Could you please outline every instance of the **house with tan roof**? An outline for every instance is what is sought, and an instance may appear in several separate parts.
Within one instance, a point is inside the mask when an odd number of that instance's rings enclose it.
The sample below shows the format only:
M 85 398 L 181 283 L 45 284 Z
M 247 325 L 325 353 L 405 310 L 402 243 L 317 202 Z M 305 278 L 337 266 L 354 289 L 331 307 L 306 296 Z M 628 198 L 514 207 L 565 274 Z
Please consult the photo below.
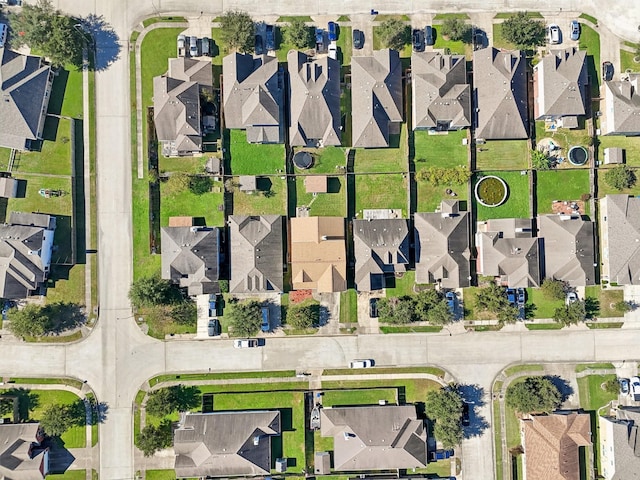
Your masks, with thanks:
M 352 56 L 351 69 L 352 123 L 352 143 L 354 147 L 374 148 L 389 147 L 389 134 L 399 132 L 399 125 L 403 119 L 402 65 L 397 51 L 388 49 L 374 51 L 372 56 Z
M 413 52 L 411 58 L 412 105 L 413 129 L 442 130 L 457 130 L 471 126 L 471 93 L 470 86 L 467 82 L 466 60 L 464 55 L 444 55 L 438 52 Z
M 179 426 L 174 432 L 175 470 L 177 478 L 196 477 L 261 476 L 270 474 L 272 461 L 271 448 L 272 437 L 281 435 L 281 419 L 279 410 L 274 411 L 244 411 L 201 413 L 187 413 L 182 414 Z
M 610 81 L 604 82 L 605 100 L 605 105 L 604 114 L 601 118 L 601 131 L 603 135 L 615 135 L 636 136 L 640 135 L 640 92 L 638 91 L 640 79 L 640 75 L 636 74 L 629 74 L 628 79 L 619 81 Z
M 616 409 L 615 416 L 598 416 L 599 428 L 599 435 L 601 462 L 601 474 L 605 480 L 640 480 L 640 409 L 636 407 L 628 407 L 620 406 Z
M 473 55 L 473 69 L 475 117 L 474 121 L 476 138 L 489 140 L 528 139 L 529 131 L 527 93 L 527 84 L 526 61 L 522 51 L 504 51 L 491 47 L 484 49 L 476 50 Z
M 571 413 L 556 413 L 548 415 L 532 415 L 520 421 L 521 433 L 521 441 L 524 451 L 523 467 L 526 480 L 580 480 L 580 459 L 579 448 L 592 446 L 590 414 Z
M 640 198 L 624 194 L 606 195 L 606 197 L 599 200 L 599 237 L 601 249 L 601 279 L 613 283 L 621 285 L 640 285 Z
M 320 410 L 321 437 L 334 437 L 334 471 L 388 470 L 395 469 L 425 468 L 427 464 L 427 432 L 423 420 L 417 418 L 415 405 L 404 405 L 400 406 L 357 406 L 324 408 Z
M 337 292 L 346 290 L 346 267 L 345 220 L 341 217 L 299 217 L 290 219 L 290 254 L 293 290 L 311 289 L 321 293 Z
M 231 129 L 245 129 L 248 143 L 282 143 L 284 130 L 282 125 L 283 111 L 283 80 L 277 58 L 264 55 L 241 54 L 236 52 L 226 56 L 223 60 L 223 98 L 225 126 Z
M 49 447 L 42 446 L 45 438 L 42 428 L 38 423 L 21 423 L 19 424 L 0 424 L 0 479 L 7 480 L 42 480 L 49 472 L 50 465 L 49 452 Z

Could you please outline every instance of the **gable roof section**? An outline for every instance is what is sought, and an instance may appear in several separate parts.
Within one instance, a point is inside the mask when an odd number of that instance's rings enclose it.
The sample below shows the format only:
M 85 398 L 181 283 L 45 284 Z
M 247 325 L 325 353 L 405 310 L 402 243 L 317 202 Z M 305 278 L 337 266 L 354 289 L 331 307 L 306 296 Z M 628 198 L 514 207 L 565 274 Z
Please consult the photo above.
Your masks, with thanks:
M 44 438 L 38 423 L 25 424 L 0 424 L 0 479 L 7 480 L 42 480 L 48 472 L 48 463 L 44 453 L 49 449 L 39 445 Z
M 619 407 L 616 411 L 616 417 L 599 417 L 603 456 L 603 475 L 610 480 L 636 480 L 640 478 L 640 410 L 636 407 Z
M 603 127 L 603 134 L 640 135 L 640 94 L 638 90 L 640 76 L 636 75 L 630 75 L 630 79 L 622 81 L 611 81 L 605 82 L 605 121 Z
M 408 221 L 404 219 L 377 219 L 373 220 L 353 220 L 354 253 L 356 262 L 355 269 L 355 282 L 357 291 L 368 291 L 385 288 L 384 276 L 388 273 L 402 273 L 406 271 L 406 266 L 409 262 L 409 236 Z
M 282 217 L 277 215 L 257 216 L 243 216 L 233 215 L 229 217 L 231 247 L 230 252 L 230 266 L 231 274 L 229 293 L 279 292 L 283 291 L 283 270 Z
M 603 278 L 621 285 L 630 284 L 640 284 L 640 198 L 622 194 L 606 195 L 608 196 L 600 200 L 600 222 L 603 264 Z
M 416 283 L 434 283 L 440 281 L 443 288 L 457 288 L 469 286 L 470 264 L 469 231 L 469 212 L 459 212 L 451 213 L 441 212 L 439 213 L 416 213 L 414 217 L 415 241 Z
M 524 139 L 528 137 L 527 81 L 524 56 L 521 51 L 507 52 L 492 47 L 475 51 L 473 59 L 474 71 L 474 94 L 476 109 L 476 137 L 489 140 L 494 139 Z
M 40 57 L 19 54 L 6 48 L 0 48 L 0 146 L 24 150 L 27 140 L 35 140 L 39 138 L 39 130 L 46 114 L 49 97 L 51 67 L 44 65 Z
M 404 468 L 425 467 L 427 462 L 427 434 L 423 421 L 417 418 L 415 406 L 411 405 L 395 406 L 334 407 L 321 409 L 321 436 L 334 438 L 334 468 L 339 471 L 376 470 Z
M 439 123 L 448 123 L 450 128 L 459 128 L 471 126 L 471 98 L 470 87 L 467 83 L 466 74 L 466 61 L 464 55 L 443 55 L 438 52 L 414 52 L 411 57 L 413 90 L 412 109 L 414 129 L 432 129 L 437 127 Z
M 280 411 L 238 411 L 236 412 L 218 412 L 203 414 L 183 414 L 179 428 L 174 433 L 175 467 L 176 477 L 194 477 L 248 475 L 268 475 L 271 467 L 271 436 L 281 434 Z
M 289 136 L 290 144 L 294 146 L 339 146 L 341 137 L 340 125 L 340 66 L 339 61 L 325 57 L 312 61 L 302 52 L 291 50 L 287 56 L 289 79 L 290 132 Z
M 162 257 L 162 278 L 169 280 L 183 288 L 187 288 L 189 295 L 217 293 L 219 289 L 218 283 L 219 273 L 219 229 L 208 227 L 161 227 Z
M 538 235 L 542 238 L 542 242 L 544 255 L 545 277 L 564 281 L 575 287 L 580 286 L 593 285 L 595 281 L 595 267 L 594 226 L 593 222 L 582 220 L 580 216 L 558 215 L 545 215 L 538 217 Z
M 167 76 L 176 79 L 187 82 L 196 82 L 199 86 L 206 87 L 213 87 L 213 72 L 212 65 L 210 60 L 198 60 L 187 57 L 169 58 L 169 67 Z
M 534 101 L 534 115 L 536 119 L 541 119 L 546 116 L 551 116 L 555 117 L 585 115 L 585 107 L 587 99 L 587 87 L 586 52 L 573 48 L 562 50 L 551 50 L 549 55 L 545 56 L 534 68 L 534 87 L 538 93 Z
M 353 146 L 370 148 L 383 147 L 389 147 L 389 127 L 391 122 L 403 122 L 402 68 L 398 52 L 394 50 L 385 49 L 372 52 L 374 56 L 360 57 L 353 57 L 351 67 L 352 103 L 353 107 L 352 118 L 352 126 Z
M 534 415 L 527 419 L 521 421 L 526 470 L 526 478 L 533 479 L 556 480 L 580 480 L 579 447 L 591 445 L 591 435 L 590 416 L 586 414 L 569 413 L 569 414 Z
M 337 292 L 346 290 L 346 251 L 344 217 L 299 217 L 290 219 L 290 227 L 291 248 L 290 252 L 293 289 L 315 289 L 322 293 Z

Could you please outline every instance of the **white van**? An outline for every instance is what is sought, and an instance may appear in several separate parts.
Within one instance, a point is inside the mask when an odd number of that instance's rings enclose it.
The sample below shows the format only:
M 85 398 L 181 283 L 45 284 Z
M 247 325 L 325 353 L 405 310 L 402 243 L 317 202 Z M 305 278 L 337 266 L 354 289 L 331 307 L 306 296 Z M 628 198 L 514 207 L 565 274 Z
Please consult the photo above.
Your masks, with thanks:
M 6 24 L 0 23 L 0 48 L 6 47 L 5 46 L 7 39 L 8 31 L 8 27 Z

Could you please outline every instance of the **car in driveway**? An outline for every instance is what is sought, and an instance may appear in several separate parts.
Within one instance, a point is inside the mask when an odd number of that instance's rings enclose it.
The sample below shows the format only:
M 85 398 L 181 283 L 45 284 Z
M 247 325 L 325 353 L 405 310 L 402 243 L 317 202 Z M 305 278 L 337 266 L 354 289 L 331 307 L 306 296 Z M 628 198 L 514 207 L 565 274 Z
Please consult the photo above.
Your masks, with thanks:
M 207 333 L 208 331 L 208 336 L 212 337 L 214 336 L 218 336 L 222 333 L 221 332 L 220 324 L 218 319 L 212 319 L 208 322 Z
M 262 306 L 261 309 L 261 331 L 264 332 L 268 332 L 271 330 L 270 325 L 269 307 L 267 306 Z
M 434 27 L 427 25 L 424 30 L 424 34 L 425 42 L 427 46 L 433 46 L 435 42 L 435 32 L 433 28 Z
M 430 457 L 431 461 L 434 462 L 440 460 L 445 460 L 450 458 L 454 455 L 454 451 L 451 449 L 443 450 L 445 449 L 437 449 L 439 450 L 432 451 Z
M 517 288 L 516 293 L 516 301 L 518 306 L 524 306 L 526 302 L 526 290 L 523 288 Z
M 378 316 L 378 307 L 377 309 L 378 298 L 371 298 L 369 301 L 369 317 L 372 318 L 377 318 Z
M 578 21 L 573 19 L 570 25 L 570 36 L 571 40 L 575 41 L 579 39 L 580 35 L 580 25 Z
M 328 25 L 328 35 L 329 41 L 336 41 L 338 38 L 337 28 L 337 24 L 334 22 L 329 22 Z
M 611 81 L 613 78 L 614 72 L 614 68 L 612 63 L 608 61 L 604 61 L 602 65 L 602 77 L 603 81 Z
M 265 47 L 267 51 L 271 51 L 275 50 L 275 35 L 274 26 L 272 25 L 266 25 L 266 38 Z
M 369 368 L 374 366 L 374 361 L 371 359 L 358 359 L 351 361 L 349 364 L 349 368 L 354 369 L 356 369 Z
M 190 40 L 190 44 L 189 53 L 191 57 L 195 57 L 198 56 L 197 37 L 191 35 Z
M 336 60 L 337 60 L 337 46 L 336 42 L 331 42 L 328 47 L 328 54 L 329 58 Z
M 507 299 L 509 303 L 513 306 L 516 306 L 516 290 L 511 288 L 507 288 L 505 294 L 506 292 Z
M 620 388 L 620 394 L 623 395 L 628 395 L 630 391 L 630 383 L 629 379 L 625 378 L 619 378 L 618 380 Z
M 562 43 L 561 42 L 561 34 L 559 26 L 556 24 L 550 24 L 547 29 L 547 37 L 548 43 L 553 45 Z
M 640 401 L 640 378 L 636 376 L 631 378 L 631 393 L 635 402 L 637 402 Z
M 569 292 L 566 294 L 566 298 L 565 301 L 566 305 L 569 305 L 578 301 L 578 297 L 576 293 L 577 292 Z
M 352 34 L 353 40 L 353 47 L 356 49 L 362 49 L 364 44 L 365 39 L 364 38 L 364 34 L 361 30 L 355 29 L 354 29 Z
M 445 297 L 447 304 L 448 309 L 452 316 L 455 316 L 456 312 L 456 303 L 457 297 L 454 291 L 450 291 L 446 292 Z
M 424 39 L 424 32 L 420 29 L 414 29 L 412 32 L 412 41 L 413 51 L 420 52 L 424 51 L 425 46 Z
M 234 348 L 251 348 L 258 347 L 259 343 L 257 339 L 237 339 L 235 340 L 234 341 Z

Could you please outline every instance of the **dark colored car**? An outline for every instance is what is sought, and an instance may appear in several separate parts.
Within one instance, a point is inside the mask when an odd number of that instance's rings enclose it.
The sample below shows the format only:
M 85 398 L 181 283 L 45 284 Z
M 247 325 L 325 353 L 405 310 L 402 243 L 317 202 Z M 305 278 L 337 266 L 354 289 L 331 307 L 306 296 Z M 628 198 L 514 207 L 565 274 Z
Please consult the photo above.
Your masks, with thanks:
M 456 303 L 456 301 L 457 297 L 455 293 L 451 291 L 447 291 L 445 295 L 446 301 L 447 301 L 447 305 L 449 310 L 452 315 L 455 315 Z
M 469 426 L 470 424 L 470 407 L 468 403 L 464 403 L 463 405 L 462 420 L 462 425 L 465 426 Z
M 334 22 L 329 22 L 328 25 L 328 35 L 329 41 L 336 41 L 338 37 L 337 26 L 338 25 Z
M 363 32 L 357 29 L 354 29 L 352 34 L 353 38 L 353 47 L 356 49 L 362 49 L 364 44 L 364 36 Z
M 324 30 L 320 28 L 316 28 L 315 33 L 315 40 L 316 44 L 320 43 L 324 43 Z
M 255 35 L 255 54 L 258 55 L 262 55 L 264 52 L 263 43 L 263 39 L 262 35 Z
M 263 306 L 261 309 L 261 313 L 262 317 L 261 322 L 261 331 L 264 332 L 269 332 L 270 330 L 269 312 L 269 308 L 267 306 Z
M 516 293 L 515 289 L 508 288 L 506 291 L 507 298 L 510 304 L 514 306 L 516 305 Z
M 378 299 L 376 298 L 371 298 L 369 301 L 369 314 L 370 318 L 377 318 L 378 316 L 378 312 L 377 305 Z
M 424 30 L 425 42 L 427 46 L 433 46 L 435 42 L 435 34 L 434 30 L 432 26 L 426 26 Z
M 214 294 L 210 295 L 209 304 L 209 316 L 214 317 L 218 316 L 217 315 L 217 303 L 216 296 L 217 295 Z
M 431 453 L 431 461 L 435 461 L 449 459 L 452 455 L 453 457 L 454 451 L 452 450 L 437 450 L 432 452 Z
M 412 33 L 412 42 L 413 50 L 417 52 L 423 52 L 425 47 L 424 42 L 424 34 L 422 30 L 418 29 L 414 29 Z
M 516 290 L 517 296 L 517 305 L 520 306 L 524 306 L 526 302 L 526 292 L 524 288 L 519 288 Z
M 220 323 L 219 323 L 218 319 L 213 319 L 208 322 L 208 336 L 219 336 L 221 333 Z
M 266 39 L 265 46 L 267 51 L 270 51 L 275 50 L 275 37 L 274 26 L 272 25 L 266 25 Z
M 613 64 L 608 61 L 604 61 L 602 65 L 602 79 L 605 81 L 609 81 L 613 79 L 614 69 Z

